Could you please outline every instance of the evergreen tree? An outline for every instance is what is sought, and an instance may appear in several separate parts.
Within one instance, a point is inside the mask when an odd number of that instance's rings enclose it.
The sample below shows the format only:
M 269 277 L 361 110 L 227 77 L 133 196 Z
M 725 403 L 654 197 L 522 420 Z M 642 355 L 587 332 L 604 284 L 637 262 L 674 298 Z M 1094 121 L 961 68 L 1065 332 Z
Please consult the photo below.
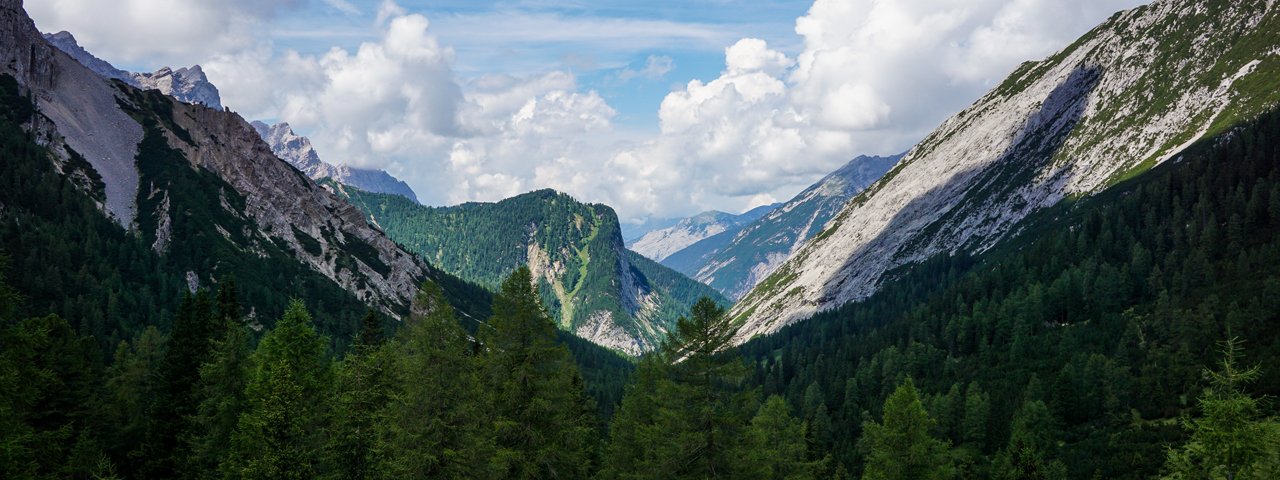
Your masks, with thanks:
M 121 340 L 113 357 L 113 363 L 106 371 L 107 403 L 110 407 L 110 420 L 114 427 L 108 448 L 116 458 L 130 458 L 124 467 L 125 474 L 131 472 L 130 465 L 143 459 L 143 447 L 148 432 L 154 431 L 152 415 L 158 388 L 156 375 L 164 359 L 166 336 L 154 327 L 148 327 L 131 343 Z
M 790 408 L 780 396 L 772 396 L 763 404 L 747 429 L 737 459 L 738 472 L 732 478 L 768 479 L 773 480 L 798 480 L 814 478 L 812 470 L 816 466 L 806 462 L 807 448 L 804 438 L 805 424 L 790 415 Z
M 325 352 L 325 340 L 315 331 L 305 307 L 299 300 L 293 300 L 283 317 L 270 332 L 265 335 L 251 358 L 251 368 L 246 389 L 246 408 L 231 439 L 231 453 L 222 466 L 228 477 L 251 479 L 309 479 L 317 476 L 324 444 L 323 429 L 329 388 L 331 384 L 331 364 Z
M 185 449 L 186 444 L 179 440 L 187 436 L 189 419 L 194 413 L 198 400 L 193 397 L 193 389 L 198 380 L 201 365 L 206 362 L 215 336 L 221 333 L 221 323 L 214 318 L 214 303 L 207 291 L 201 290 L 192 295 L 186 295 L 176 313 L 164 357 L 160 367 L 156 402 L 145 452 L 146 463 L 144 474 L 151 477 L 172 477 L 178 475 L 178 468 L 188 455 Z
M 659 418 L 662 434 L 666 436 L 667 463 L 661 471 L 671 478 L 730 478 L 738 461 L 735 456 L 743 431 L 754 408 L 755 393 L 741 387 L 747 370 L 731 341 L 738 331 L 722 308 L 705 296 L 693 306 L 690 318 L 681 318 L 663 345 L 663 353 L 671 363 L 672 381 L 662 384 L 658 393 L 665 408 Z
M 1061 462 L 1047 458 L 1057 439 L 1054 419 L 1047 405 L 1040 400 L 1026 402 L 1014 418 L 1011 435 L 1007 448 L 996 456 L 992 466 L 992 478 L 1003 480 L 1064 480 L 1067 476 L 1066 466 Z
M 670 382 L 668 366 L 659 354 L 649 354 L 639 359 L 637 368 L 632 378 L 632 384 L 627 387 L 620 406 L 611 423 L 609 443 L 604 456 L 604 465 L 600 477 L 607 479 L 622 479 L 637 480 L 646 479 L 659 480 L 665 478 L 664 463 L 670 459 L 662 457 L 661 447 L 665 444 L 665 433 L 660 430 L 658 423 L 663 409 L 671 406 L 661 404 L 657 392 L 670 389 L 665 384 Z
M 1276 478 L 1280 473 L 1280 421 L 1264 415 L 1259 400 L 1245 392 L 1245 386 L 1261 376 L 1261 366 L 1242 367 L 1240 341 L 1233 338 L 1222 343 L 1223 357 L 1218 371 L 1205 371 L 1212 384 L 1199 396 L 1198 404 L 1203 416 L 1196 419 L 1185 419 L 1183 425 L 1192 435 L 1183 447 L 1169 450 L 1166 465 L 1168 479 L 1251 479 Z
M 863 478 L 870 480 L 926 480 L 952 478 L 952 472 L 947 443 L 934 438 L 929 433 L 934 424 L 923 407 L 913 381 L 908 377 L 888 398 L 884 406 L 882 423 L 870 422 L 864 425 L 864 444 L 869 451 Z
M 187 464 L 189 476 L 200 478 L 213 478 L 217 476 L 219 463 L 230 453 L 229 446 L 241 415 L 246 409 L 245 393 L 252 349 L 250 333 L 238 316 L 238 310 L 227 309 L 233 304 L 219 302 L 219 316 L 223 318 L 223 333 L 212 345 L 209 360 L 200 367 L 199 378 L 194 395 L 199 400 L 193 417 L 191 434 L 187 439 L 191 453 Z M 225 298 L 222 294 L 225 289 L 220 291 L 219 300 Z
M 520 267 L 502 283 L 502 289 L 494 296 L 492 317 L 487 328 L 480 328 L 479 337 L 483 353 L 481 360 L 484 383 L 493 399 L 499 461 L 502 477 L 519 479 L 586 478 L 593 469 L 591 462 L 597 432 L 593 425 L 594 408 L 582 412 L 584 391 L 576 367 L 571 360 L 567 349 L 557 343 L 555 326 L 543 308 L 528 268 Z
M 104 455 L 95 439 L 100 435 L 100 383 L 102 371 L 98 348 L 93 339 L 76 334 L 66 321 L 54 315 L 24 320 L 0 332 L 0 427 L 0 478 L 85 478 Z
M 388 359 L 390 392 L 384 407 L 377 413 L 377 432 L 375 448 L 378 473 L 386 478 L 484 479 L 496 477 L 492 461 L 495 450 L 490 410 L 481 386 L 477 363 L 470 339 L 457 321 L 439 286 L 428 282 L 416 296 L 407 325 L 376 355 Z

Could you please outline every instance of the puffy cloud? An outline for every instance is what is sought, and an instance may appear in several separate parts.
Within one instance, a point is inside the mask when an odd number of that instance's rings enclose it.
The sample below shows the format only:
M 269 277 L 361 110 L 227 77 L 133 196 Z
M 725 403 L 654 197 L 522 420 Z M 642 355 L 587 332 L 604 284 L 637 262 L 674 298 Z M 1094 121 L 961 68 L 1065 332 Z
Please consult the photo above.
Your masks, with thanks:
M 660 110 L 661 134 L 635 147 L 614 154 L 607 163 L 629 180 L 621 184 L 616 201 L 623 211 L 665 215 L 687 213 L 690 207 L 737 210 L 788 197 L 857 154 L 893 154 L 906 149 L 947 117 L 975 100 L 1022 61 L 1039 59 L 1051 54 L 1118 10 L 1144 4 L 1145 0 L 1082 0 L 1070 3 L 1053 0 L 817 0 L 803 17 L 796 20 L 796 32 L 803 40 L 803 49 L 792 59 L 758 39 L 744 39 L 725 50 L 726 67 L 719 77 L 708 81 L 695 80 L 665 97 Z
M 221 87 L 225 102 L 249 118 L 288 120 L 298 132 L 309 136 L 322 158 L 330 162 L 385 169 L 409 182 L 425 202 L 441 204 L 475 200 L 496 200 L 536 188 L 550 187 L 581 194 L 588 191 L 594 167 L 589 161 L 602 149 L 593 142 L 611 136 L 612 108 L 595 92 L 580 92 L 574 75 L 558 71 L 533 76 L 486 75 L 461 84 L 452 68 L 454 53 L 431 34 L 431 23 L 423 15 L 396 13 L 393 3 L 386 2 L 383 9 L 388 12 L 379 40 L 363 43 L 353 51 L 336 48 L 316 57 L 289 51 L 276 55 L 267 47 L 216 57 L 205 65 L 212 81 Z
M 194 60 L 251 47 L 255 44 L 262 23 L 283 9 L 303 4 L 303 0 L 40 0 L 26 2 L 25 7 L 42 31 L 70 30 L 89 49 L 102 57 L 128 62 L 143 60 L 153 63 L 189 64 Z
M 381 2 L 373 23 L 380 36 L 351 50 L 336 48 L 318 56 L 276 51 L 267 43 L 224 49 L 204 66 L 223 92 L 224 102 L 249 117 L 286 120 L 312 139 L 322 157 L 331 162 L 386 169 L 409 182 L 425 202 L 438 204 L 497 199 L 537 188 L 557 188 L 585 200 L 609 203 L 626 218 L 686 214 L 705 209 L 737 210 L 786 199 L 857 154 L 896 154 L 997 83 L 1021 61 L 1041 58 L 1062 47 L 1116 10 L 1141 4 L 1143 0 L 967 0 L 817 0 L 795 26 L 800 46 L 785 49 L 753 37 L 724 43 L 725 67 L 716 78 L 692 80 L 668 93 L 658 109 L 658 133 L 635 135 L 611 123 L 616 113 L 598 93 L 581 88 L 573 74 L 560 71 L 463 77 L 454 67 L 455 52 L 437 39 L 437 26 L 387 0 Z M 451 27 L 501 44 L 521 35 L 555 35 L 564 42 L 625 43 L 634 52 L 637 21 L 592 29 L 540 29 L 548 20 L 494 30 L 458 16 Z M 611 79 L 662 78 L 674 67 L 670 58 L 654 55 L 638 67 L 621 69 Z M 290 1 L 260 2 L 233 0 L 229 3 L 249 22 L 267 17 Z M 720 38 L 721 32 L 695 25 L 652 42 L 698 43 Z M 88 0 L 49 0 L 49 4 L 99 4 Z M 234 20 L 222 21 L 220 32 L 235 31 Z M 196 0 L 175 0 L 166 3 L 201 6 Z

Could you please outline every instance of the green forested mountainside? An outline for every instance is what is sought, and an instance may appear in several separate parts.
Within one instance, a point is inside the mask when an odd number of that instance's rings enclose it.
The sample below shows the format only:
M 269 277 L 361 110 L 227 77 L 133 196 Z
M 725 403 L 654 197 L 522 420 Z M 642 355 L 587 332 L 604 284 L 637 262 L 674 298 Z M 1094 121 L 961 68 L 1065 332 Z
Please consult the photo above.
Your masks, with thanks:
M 364 192 L 350 187 L 329 184 L 370 216 L 370 221 L 384 230 L 391 238 L 447 272 L 491 288 L 518 266 L 531 264 L 543 299 L 562 329 L 575 331 L 606 311 L 615 319 L 630 319 L 620 326 L 631 336 L 648 345 L 656 344 L 666 326 L 688 311 L 688 307 L 700 296 L 709 296 L 726 305 L 727 301 L 712 289 L 624 249 L 616 215 L 608 206 L 579 203 L 570 196 L 549 190 L 536 191 L 494 203 L 469 203 L 451 207 L 426 207 L 399 196 Z M 629 284 L 644 292 L 626 291 Z M 643 295 L 652 295 L 651 302 L 647 302 Z M 625 263 L 630 271 L 620 269 Z
M 751 381 L 766 393 L 782 395 L 810 421 L 821 444 L 854 470 L 871 466 L 866 451 L 858 448 L 865 420 L 879 418 L 886 398 L 905 378 L 913 379 L 935 424 L 929 432 L 953 445 L 961 473 L 969 479 L 996 475 L 1021 417 L 1039 417 L 1040 460 L 1062 462 L 1070 478 L 1148 478 L 1161 472 L 1167 446 L 1186 440 L 1178 415 L 1201 415 L 1195 398 L 1209 385 L 1201 370 L 1221 358 L 1217 342 L 1238 336 L 1248 363 L 1262 365 L 1261 375 L 1246 391 L 1255 395 L 1280 395 L 1280 263 L 1280 142 L 1280 114 L 1274 111 L 1218 137 L 1201 142 L 1178 158 L 1094 196 L 1067 202 L 1027 220 L 1019 235 L 978 256 L 943 256 L 899 270 L 878 294 L 747 343 L 742 350 L 755 369 Z M 1262 415 L 1276 415 L 1276 404 L 1264 404 Z M 1280 456 L 1280 445 L 1260 446 Z
M 238 225 L 241 220 L 227 217 L 226 210 L 207 208 L 218 203 L 220 179 L 206 171 L 193 169 L 149 133 L 139 153 L 144 180 L 170 183 L 177 194 L 171 201 L 174 243 L 166 255 L 157 255 L 152 248 L 153 239 L 127 233 L 98 210 L 91 198 L 69 180 L 79 171 L 91 179 L 89 165 L 71 164 L 56 170 L 48 152 L 20 127 L 36 113 L 11 76 L 0 76 L 0 175 L 0 252 L 8 258 L 8 282 L 23 296 L 19 316 L 57 315 L 68 320 L 77 333 L 93 338 L 103 356 L 112 352 L 120 341 L 135 338 L 151 326 L 167 332 L 178 301 L 189 288 L 184 273 L 195 264 L 237 281 L 240 301 L 252 321 L 269 328 L 292 297 L 304 300 L 314 315 L 317 329 L 333 343 L 328 347 L 337 352 L 345 351 L 357 332 L 368 308 L 333 282 L 303 266 L 272 245 L 266 245 L 266 258 L 237 250 L 206 221 L 215 216 L 222 225 Z M 567 334 L 560 337 L 582 367 L 588 391 L 599 400 L 605 414 L 620 396 L 630 362 L 605 349 Z M 433 268 L 429 275 L 457 309 L 462 322 L 471 330 L 489 316 L 490 292 Z M 396 322 L 384 319 L 386 328 L 395 328 Z M 144 123 L 157 119 L 142 115 Z M 140 206 L 150 201 L 140 197 Z

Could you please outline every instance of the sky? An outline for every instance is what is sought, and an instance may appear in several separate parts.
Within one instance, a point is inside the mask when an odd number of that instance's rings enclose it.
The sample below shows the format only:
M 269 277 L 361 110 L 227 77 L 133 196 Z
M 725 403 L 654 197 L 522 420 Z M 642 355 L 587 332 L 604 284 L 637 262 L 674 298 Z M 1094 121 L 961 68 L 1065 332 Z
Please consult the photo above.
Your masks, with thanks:
M 407 182 L 425 204 L 447 205 L 470 201 L 493 201 L 540 188 L 555 188 L 582 200 L 612 205 L 624 221 L 689 215 L 709 209 L 737 212 L 787 199 L 856 156 L 899 154 L 993 87 L 1021 63 L 1047 57 L 1120 10 L 1142 5 L 1146 0 L 501 0 L 26 0 L 26 8 L 43 32 L 71 31 L 86 49 L 121 68 L 136 71 L 201 64 L 222 95 L 224 104 L 250 120 L 285 121 L 311 139 L 322 159 L 330 163 L 384 169 Z

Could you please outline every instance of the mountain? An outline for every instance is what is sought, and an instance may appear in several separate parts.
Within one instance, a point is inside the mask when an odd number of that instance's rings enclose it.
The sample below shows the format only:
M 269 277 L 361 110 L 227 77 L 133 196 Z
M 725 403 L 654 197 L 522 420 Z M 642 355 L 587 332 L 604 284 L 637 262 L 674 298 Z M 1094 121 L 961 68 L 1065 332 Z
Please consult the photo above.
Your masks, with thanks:
M 0 5 L 0 73 L 13 79 L 15 91 L 34 99 L 33 110 L 23 125 L 53 157 L 50 165 L 75 183 L 79 191 L 62 195 L 80 194 L 151 250 L 168 271 L 179 272 L 190 286 L 209 285 L 232 275 L 257 295 L 260 289 L 311 296 L 324 292 L 333 304 L 372 306 L 394 316 L 404 311 L 421 283 L 436 272 L 366 222 L 362 213 L 276 157 L 248 123 L 234 113 L 178 101 L 155 90 L 143 90 L 102 77 L 43 39 L 17 1 L 9 0 Z M 19 215 L 19 210 L 5 208 L 5 214 Z
M 777 206 L 775 204 L 758 207 L 739 215 L 716 211 L 710 211 L 679 220 L 675 225 L 651 231 L 632 242 L 628 242 L 628 247 L 632 250 L 660 263 L 669 256 L 685 248 L 706 238 L 728 232 L 736 232 L 743 226 L 759 218 Z
M 828 175 L 787 202 L 748 224 L 704 239 L 672 254 L 663 260 L 663 264 L 713 287 L 731 299 L 739 298 L 771 273 L 807 240 L 819 232 L 832 217 L 852 198 L 888 171 L 903 155 L 885 157 L 860 156 Z
M 109 63 L 96 57 L 79 45 L 77 41 L 71 33 L 64 31 L 52 34 L 43 34 L 44 39 L 99 75 L 108 78 L 120 80 L 138 88 L 150 90 L 158 90 L 185 103 L 202 104 L 218 110 L 223 109 L 217 88 L 209 82 L 200 65 L 174 70 L 166 66 L 153 73 L 133 73 L 118 69 Z
M 175 70 L 165 66 L 153 73 L 134 73 L 120 70 L 81 47 L 71 33 L 63 31 L 53 34 L 43 34 L 47 41 L 99 75 L 111 79 L 116 79 L 143 90 L 157 90 L 185 103 L 205 105 L 215 109 L 223 109 L 218 90 L 208 79 L 199 65 Z M 398 194 L 417 200 L 416 195 L 408 185 L 384 171 L 353 168 L 346 165 L 336 166 L 322 161 L 312 147 L 309 139 L 295 134 L 287 123 L 271 125 L 256 121 L 250 124 L 270 146 L 274 153 L 314 179 L 331 178 L 367 191 Z
M 943 253 L 983 252 L 1018 230 L 1021 219 L 1064 200 L 1092 195 L 1166 161 L 1175 160 L 1185 148 L 1265 111 L 1280 99 L 1280 37 L 1274 34 L 1280 23 L 1273 1 L 1166 0 L 1118 13 L 1062 51 L 1043 61 L 1023 64 L 998 87 L 950 119 L 909 152 L 894 169 L 848 204 L 821 232 L 740 301 L 731 312 L 743 325 L 740 340 L 771 332 L 810 315 L 872 295 L 893 270 Z
M 288 123 L 279 123 L 269 126 L 261 121 L 255 121 L 251 124 L 257 132 L 271 147 L 273 152 L 313 179 L 317 180 L 329 178 L 365 191 L 401 195 L 417 201 L 416 194 L 407 184 L 382 170 L 358 169 L 343 165 L 336 166 L 322 161 L 307 137 L 296 135 Z
M 468 203 L 451 207 L 426 207 L 399 196 L 366 192 L 331 182 L 329 186 L 349 199 L 393 239 L 449 273 L 491 288 L 498 286 L 507 275 L 520 265 L 528 264 L 537 281 L 546 306 L 561 328 L 598 344 L 635 355 L 656 347 L 669 327 L 699 298 L 706 295 L 723 304 L 729 303 L 715 291 L 624 248 L 616 213 L 605 205 L 580 203 L 567 195 L 544 189 L 494 203 Z

